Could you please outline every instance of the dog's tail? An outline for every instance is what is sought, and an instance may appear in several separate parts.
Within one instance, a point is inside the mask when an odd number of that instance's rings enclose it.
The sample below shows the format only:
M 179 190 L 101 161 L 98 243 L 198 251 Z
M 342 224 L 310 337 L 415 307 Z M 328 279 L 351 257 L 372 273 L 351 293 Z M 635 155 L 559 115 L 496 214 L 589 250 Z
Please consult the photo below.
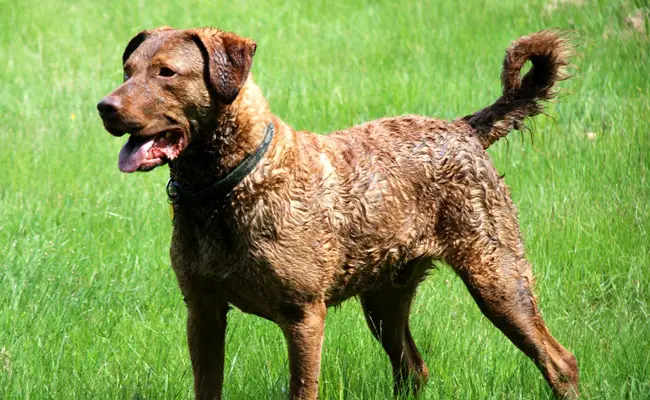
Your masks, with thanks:
M 521 37 L 510 45 L 506 52 L 501 77 L 503 94 L 494 104 L 473 114 L 463 118 L 477 133 L 484 149 L 488 148 L 492 143 L 505 136 L 513 129 L 520 130 L 525 118 L 534 116 L 544 112 L 544 106 L 539 102 L 551 100 L 557 94 L 553 89 L 554 83 L 570 78 L 565 69 L 569 64 L 569 58 L 574 54 L 573 48 L 565 37 L 555 30 L 545 30 L 530 35 Z M 521 79 L 520 72 L 525 63 L 530 60 L 533 68 Z

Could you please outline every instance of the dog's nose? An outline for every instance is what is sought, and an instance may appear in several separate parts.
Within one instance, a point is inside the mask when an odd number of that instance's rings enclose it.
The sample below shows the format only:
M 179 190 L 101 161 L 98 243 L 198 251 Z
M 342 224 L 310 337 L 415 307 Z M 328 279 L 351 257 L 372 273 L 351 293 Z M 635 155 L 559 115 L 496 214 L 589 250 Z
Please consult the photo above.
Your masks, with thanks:
M 107 96 L 100 101 L 97 105 L 97 109 L 102 116 L 112 116 L 116 114 L 121 107 L 121 102 L 119 98 L 114 96 Z

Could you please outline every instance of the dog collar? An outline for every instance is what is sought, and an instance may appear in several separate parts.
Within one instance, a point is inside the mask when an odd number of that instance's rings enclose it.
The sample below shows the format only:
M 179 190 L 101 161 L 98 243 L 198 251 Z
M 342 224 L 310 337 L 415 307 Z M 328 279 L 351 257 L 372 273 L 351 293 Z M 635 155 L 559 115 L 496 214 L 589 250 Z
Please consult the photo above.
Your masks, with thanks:
M 193 201 L 199 201 L 206 198 L 211 198 L 223 196 L 227 194 L 243 180 L 255 167 L 265 154 L 272 140 L 274 133 L 274 127 L 273 123 L 269 123 L 265 129 L 265 135 L 263 140 L 255 152 L 246 156 L 241 163 L 225 176 L 208 187 L 198 191 L 192 191 L 185 188 L 178 182 L 170 178 L 167 183 L 166 188 L 168 199 L 170 203 L 177 203 L 181 198 Z

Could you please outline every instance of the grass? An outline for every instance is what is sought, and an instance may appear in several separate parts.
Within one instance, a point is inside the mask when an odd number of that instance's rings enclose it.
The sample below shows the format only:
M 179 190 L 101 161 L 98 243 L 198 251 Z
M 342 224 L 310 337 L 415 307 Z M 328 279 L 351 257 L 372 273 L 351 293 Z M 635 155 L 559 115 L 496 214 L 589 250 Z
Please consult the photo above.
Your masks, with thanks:
M 296 128 L 326 132 L 382 116 L 413 113 L 449 118 L 465 115 L 489 104 L 498 96 L 500 65 L 505 47 L 520 35 L 547 27 L 572 28 L 581 44 L 576 77 L 562 85 L 564 93 L 549 110 L 552 118 L 536 117 L 533 136 L 514 134 L 489 150 L 512 190 L 537 279 L 541 309 L 553 333 L 580 361 L 583 394 L 590 399 L 650 398 L 650 129 L 649 36 L 624 22 L 637 8 L 649 9 L 646 0 L 546 1 L 491 0 L 466 2 L 400 1 L 285 2 L 115 1 L 109 3 L 54 1 L 0 1 L 0 126 L 0 399 L 190 398 L 192 382 L 184 331 L 185 310 L 167 256 L 171 228 L 164 191 L 167 168 L 133 176 L 120 175 L 115 164 L 122 141 L 104 133 L 94 104 L 121 81 L 120 57 L 126 43 L 138 30 L 159 25 L 182 27 L 213 25 L 255 38 L 258 44 L 253 71 L 275 112 Z M 551 394 L 537 369 L 482 316 L 459 279 L 447 268 L 440 268 L 421 286 L 414 308 L 411 328 L 433 376 L 421 398 L 548 398 Z M 320 391 L 322 399 L 389 399 L 391 382 L 389 362 L 365 326 L 357 301 L 351 300 L 328 314 Z M 234 310 L 229 316 L 225 399 L 281 399 L 287 396 L 288 371 L 284 340 L 274 324 Z

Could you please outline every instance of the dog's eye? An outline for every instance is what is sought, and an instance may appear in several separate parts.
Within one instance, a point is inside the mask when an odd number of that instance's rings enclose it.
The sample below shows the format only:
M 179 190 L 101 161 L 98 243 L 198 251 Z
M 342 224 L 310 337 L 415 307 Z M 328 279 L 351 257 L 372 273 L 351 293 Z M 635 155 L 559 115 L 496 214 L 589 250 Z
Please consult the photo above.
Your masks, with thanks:
M 169 68 L 165 67 L 161 67 L 159 71 L 159 76 L 167 77 L 171 77 L 175 75 L 176 73 L 176 72 Z

